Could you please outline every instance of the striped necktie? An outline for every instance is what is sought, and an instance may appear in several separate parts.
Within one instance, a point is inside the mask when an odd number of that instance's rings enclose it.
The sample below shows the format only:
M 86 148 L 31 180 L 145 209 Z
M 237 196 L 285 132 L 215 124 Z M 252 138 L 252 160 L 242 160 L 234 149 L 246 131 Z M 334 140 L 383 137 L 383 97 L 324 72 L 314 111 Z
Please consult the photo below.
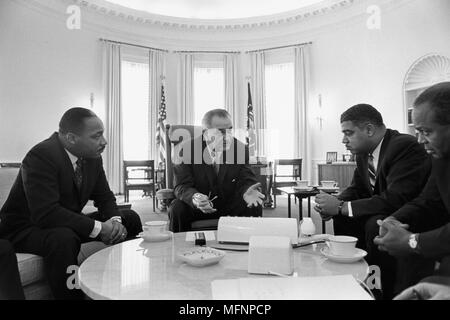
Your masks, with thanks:
M 77 188 L 80 192 L 81 189 L 83 177 L 82 176 L 82 159 L 80 158 L 78 158 L 77 162 L 76 160 L 76 165 L 74 173 L 75 173 L 75 180 Z
M 372 154 L 369 154 L 368 157 L 368 171 L 369 179 L 372 191 L 374 190 L 376 178 L 376 172 L 374 164 L 374 159 Z

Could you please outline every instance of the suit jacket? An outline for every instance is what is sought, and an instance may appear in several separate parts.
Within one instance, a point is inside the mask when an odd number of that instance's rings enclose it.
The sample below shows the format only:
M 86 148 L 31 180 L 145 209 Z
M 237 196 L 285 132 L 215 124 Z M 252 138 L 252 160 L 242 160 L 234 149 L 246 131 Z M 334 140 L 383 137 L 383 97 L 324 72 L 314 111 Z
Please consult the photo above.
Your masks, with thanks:
M 99 209 L 99 213 L 106 219 L 115 216 L 120 216 L 114 196 L 109 187 L 104 171 L 101 157 L 97 158 L 84 159 L 83 168 L 83 180 L 80 192 L 78 190 L 75 183 L 74 169 L 67 153 L 60 142 L 56 132 L 51 137 L 34 146 L 27 154 L 22 163 L 20 170 L 7 199 L 0 212 L 1 223 L 0 228 L 0 236 L 6 238 L 14 236 L 33 225 L 45 229 L 51 228 L 66 227 L 71 229 L 83 239 L 89 238 L 94 226 L 94 220 L 80 213 L 88 200 L 94 200 L 94 205 Z
M 232 208 L 236 201 L 243 201 L 242 198 L 248 187 L 258 182 L 254 173 L 248 164 L 248 148 L 241 142 L 234 138 L 229 151 L 222 154 L 223 164 L 221 164 L 218 175 L 216 173 L 213 165 L 203 137 L 202 136 L 182 143 L 179 150 L 177 147 L 178 153 L 182 153 L 183 158 L 178 160 L 180 163 L 174 166 L 175 185 L 174 190 L 176 198 L 183 201 L 193 208 L 192 198 L 195 193 L 199 192 L 203 194 L 210 195 L 210 200 L 215 196 L 219 197 L 214 202 L 214 207 L 218 209 Z M 185 158 L 186 153 L 192 156 Z
M 426 257 L 438 259 L 450 254 L 450 163 L 449 159 L 433 159 L 432 164 L 432 171 L 429 179 L 421 194 L 415 199 L 398 210 L 393 215 L 396 219 L 410 225 L 411 232 L 422 232 L 419 236 L 419 251 Z
M 339 195 L 340 199 L 351 202 L 354 217 L 383 214 L 381 215 L 390 215 L 407 202 L 417 197 L 423 188 L 429 176 L 431 168 L 431 162 L 423 147 L 417 141 L 413 136 L 399 133 L 398 131 L 387 129 L 381 146 L 376 175 L 376 180 L 373 193 L 371 189 L 368 172 L 368 154 L 360 154 L 356 155 L 357 169 L 356 167 L 351 185 Z

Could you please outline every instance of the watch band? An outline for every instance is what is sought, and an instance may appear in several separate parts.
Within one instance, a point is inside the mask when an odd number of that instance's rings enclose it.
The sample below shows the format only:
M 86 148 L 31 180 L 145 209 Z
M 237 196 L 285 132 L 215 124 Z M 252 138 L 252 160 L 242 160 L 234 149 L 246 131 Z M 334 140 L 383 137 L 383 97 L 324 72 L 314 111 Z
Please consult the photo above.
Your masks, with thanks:
M 342 216 L 343 215 L 342 210 L 343 206 L 345 202 L 346 201 L 341 201 L 338 207 L 338 215 Z
M 419 253 L 418 236 L 418 234 L 411 234 L 409 238 L 408 245 L 415 251 L 413 252 Z

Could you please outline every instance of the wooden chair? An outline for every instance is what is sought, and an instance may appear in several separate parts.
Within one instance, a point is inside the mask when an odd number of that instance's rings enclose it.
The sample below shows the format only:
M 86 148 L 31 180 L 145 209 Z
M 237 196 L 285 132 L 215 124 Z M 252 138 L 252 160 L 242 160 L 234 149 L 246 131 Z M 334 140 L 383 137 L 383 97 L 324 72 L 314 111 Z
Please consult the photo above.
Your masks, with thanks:
M 168 206 L 175 197 L 173 194 L 174 180 L 174 174 L 173 169 L 174 165 L 173 160 L 173 151 L 177 145 L 186 140 L 196 138 L 202 135 L 202 127 L 190 125 L 172 125 L 167 124 L 165 127 L 166 155 L 166 184 L 167 188 L 157 192 L 158 199 L 166 201 Z M 191 225 L 191 230 L 195 231 L 198 230 L 213 230 L 217 229 L 218 219 L 208 219 L 195 221 Z
M 144 194 L 152 196 L 153 202 L 153 211 L 155 212 L 156 195 L 155 190 L 155 171 L 154 160 L 135 160 L 131 161 L 123 161 L 124 183 L 124 201 L 127 202 L 129 201 L 129 190 L 143 190 Z
M 273 187 L 273 191 L 274 209 L 276 206 L 276 195 L 280 193 L 278 193 L 277 188 L 283 187 L 294 186 L 296 185 L 296 181 L 301 179 L 302 163 L 302 159 L 278 159 L 274 161 Z M 292 173 L 280 173 L 280 167 L 292 167 Z

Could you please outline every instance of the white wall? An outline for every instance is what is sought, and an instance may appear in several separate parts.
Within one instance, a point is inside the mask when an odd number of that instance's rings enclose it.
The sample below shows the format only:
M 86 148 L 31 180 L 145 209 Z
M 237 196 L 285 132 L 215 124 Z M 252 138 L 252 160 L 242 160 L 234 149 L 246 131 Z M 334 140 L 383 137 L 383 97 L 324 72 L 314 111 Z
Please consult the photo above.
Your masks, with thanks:
M 87 31 L 73 32 L 65 28 L 65 19 L 55 19 L 7 0 L 1 1 L 0 10 L 0 161 L 20 162 L 28 149 L 58 129 L 58 122 L 63 112 L 70 106 L 90 106 L 90 92 L 94 93 L 95 104 L 100 104 L 102 95 L 102 69 L 101 48 L 95 43 L 98 36 Z
M 314 111 L 310 113 L 314 139 L 312 159 L 324 159 L 326 151 L 344 152 L 344 147 L 340 144 L 341 139 L 339 117 L 341 113 L 351 106 L 358 103 L 370 103 L 382 113 L 387 126 L 405 132 L 402 87 L 405 75 L 415 60 L 429 53 L 439 53 L 450 57 L 450 1 L 440 0 L 423 1 L 418 0 L 387 10 L 381 10 L 381 30 L 369 30 L 366 26 L 366 19 L 356 19 L 329 32 L 323 32 L 313 39 L 312 54 L 312 93 L 311 108 L 317 108 L 318 94 L 322 94 L 322 114 L 324 119 L 322 132 L 319 128 Z
M 61 114 L 69 107 L 81 105 L 89 106 L 90 92 L 95 96 L 94 108 L 101 116 L 104 107 L 102 73 L 102 51 L 98 38 L 102 37 L 172 49 L 195 49 L 212 50 L 216 49 L 243 50 L 309 41 L 313 41 L 312 50 L 312 76 L 310 122 L 311 127 L 312 159 L 324 159 L 326 151 L 343 151 L 338 116 L 347 108 L 356 103 L 363 102 L 371 103 L 383 113 L 388 126 L 403 130 L 402 80 L 409 67 L 416 59 L 428 53 L 435 52 L 450 56 L 450 0 L 362 0 L 350 8 L 327 16 L 313 18 L 310 22 L 297 25 L 278 26 L 265 30 L 223 31 L 208 31 L 176 32 L 105 17 L 96 18 L 94 24 L 83 21 L 82 30 L 71 31 L 66 28 L 64 6 L 50 12 L 25 0 L 0 0 L 0 162 L 20 161 L 31 146 L 50 135 L 56 128 Z M 177 59 L 175 54 L 168 54 L 166 89 L 168 121 L 174 124 L 177 120 L 176 93 Z M 382 10 L 381 30 L 369 30 L 365 27 L 368 15 L 365 11 L 368 5 L 378 3 Z M 322 94 L 324 126 L 320 131 L 316 120 L 317 94 Z M 245 124 L 246 87 L 240 93 L 242 124 Z M 243 70 L 241 77 L 243 85 L 248 72 Z M 87 11 L 83 16 L 89 19 L 95 14 Z

